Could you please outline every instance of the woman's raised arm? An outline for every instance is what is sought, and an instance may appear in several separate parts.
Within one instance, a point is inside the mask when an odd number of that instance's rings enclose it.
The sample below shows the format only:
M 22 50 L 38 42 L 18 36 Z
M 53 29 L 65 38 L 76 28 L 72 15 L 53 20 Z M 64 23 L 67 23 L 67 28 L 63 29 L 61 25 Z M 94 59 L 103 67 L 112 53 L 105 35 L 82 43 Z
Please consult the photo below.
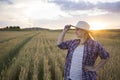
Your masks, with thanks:
M 58 38 L 57 45 L 59 45 L 62 41 L 63 43 L 64 37 L 66 32 L 70 29 L 71 25 L 65 25 L 64 29 L 63 30 Z

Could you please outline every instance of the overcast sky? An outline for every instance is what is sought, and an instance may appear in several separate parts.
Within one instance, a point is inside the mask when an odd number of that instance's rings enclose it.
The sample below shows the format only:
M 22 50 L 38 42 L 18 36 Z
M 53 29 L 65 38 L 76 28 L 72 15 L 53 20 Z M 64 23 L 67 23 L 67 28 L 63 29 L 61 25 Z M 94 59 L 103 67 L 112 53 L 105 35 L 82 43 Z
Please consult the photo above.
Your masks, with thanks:
M 69 24 L 76 25 L 76 24 L 79 20 L 86 21 L 90 24 L 92 30 L 93 29 L 120 29 L 120 0 L 0 0 L 0 27 L 11 26 L 20 26 L 21 28 L 30 27 L 38 27 L 54 29 L 61 29 L 65 26 L 63 25 Z

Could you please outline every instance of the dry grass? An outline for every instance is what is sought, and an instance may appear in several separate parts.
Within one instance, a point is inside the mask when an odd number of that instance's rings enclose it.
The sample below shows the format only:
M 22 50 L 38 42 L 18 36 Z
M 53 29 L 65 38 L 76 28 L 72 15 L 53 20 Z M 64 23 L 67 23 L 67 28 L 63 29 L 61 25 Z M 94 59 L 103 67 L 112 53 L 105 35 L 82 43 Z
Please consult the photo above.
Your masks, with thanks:
M 13 57 L 9 66 L 5 65 L 4 69 L 2 69 L 1 74 L 1 80 L 63 80 L 63 73 L 66 51 L 61 50 L 57 47 L 56 42 L 58 37 L 60 33 L 59 31 L 51 32 L 53 31 L 39 31 L 39 33 L 38 34 L 33 36 L 20 50 L 18 54 L 18 55 Z M 120 74 L 119 68 L 120 68 L 119 62 L 120 60 L 119 50 L 120 48 L 119 43 L 120 45 L 119 36 L 120 32 L 110 32 L 104 31 L 104 33 L 102 32 L 94 32 L 95 39 L 102 43 L 103 45 L 110 54 L 110 59 L 108 63 L 102 68 L 100 70 L 98 73 L 99 73 L 99 79 L 97 80 L 119 80 L 120 78 L 119 74 Z M 3 48 L 8 51 L 13 48 L 12 47 L 10 44 L 10 42 L 11 41 L 11 44 L 18 44 L 25 38 L 24 36 L 20 38 L 19 37 L 14 40 L 15 39 L 11 40 L 8 42 L 3 43 L 9 47 L 10 48 L 4 48 L 6 46 L 0 45 L 3 47 L 2 49 L 1 47 L 0 50 L 1 51 Z M 74 32 L 71 31 L 70 33 L 69 31 L 65 38 L 66 40 L 75 38 Z M 3 51 L 2 53 L 7 54 L 8 53 Z M 33 35 L 33 33 L 29 33 L 27 34 Z M 0 56 L 0 60 L 2 55 L 2 54 Z M 7 33 L 6 31 L 6 33 L 4 32 L 6 35 Z M 19 33 L 16 34 L 20 35 Z M 19 39 L 21 41 L 18 41 Z M 16 41 L 20 42 L 18 43 Z M 111 37 L 112 35 L 112 39 Z M 14 32 L 13 33 L 14 35 Z

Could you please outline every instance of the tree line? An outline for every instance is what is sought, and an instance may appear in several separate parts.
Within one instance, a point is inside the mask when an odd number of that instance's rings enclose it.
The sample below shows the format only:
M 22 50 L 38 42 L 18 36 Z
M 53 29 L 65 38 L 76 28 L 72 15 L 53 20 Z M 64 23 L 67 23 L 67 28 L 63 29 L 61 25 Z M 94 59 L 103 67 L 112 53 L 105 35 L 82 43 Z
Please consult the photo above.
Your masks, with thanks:
M 20 27 L 21 26 L 6 26 L 5 28 L 1 28 L 0 30 L 8 30 L 13 31 L 17 31 L 21 30 Z

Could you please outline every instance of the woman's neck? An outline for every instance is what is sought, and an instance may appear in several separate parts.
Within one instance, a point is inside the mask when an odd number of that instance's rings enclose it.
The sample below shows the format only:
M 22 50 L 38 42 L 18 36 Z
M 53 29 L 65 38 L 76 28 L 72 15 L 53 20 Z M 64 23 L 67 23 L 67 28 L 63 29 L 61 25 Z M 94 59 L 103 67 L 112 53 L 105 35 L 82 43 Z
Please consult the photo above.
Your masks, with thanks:
M 84 37 L 80 38 L 80 43 L 78 44 L 82 45 L 85 44 L 88 38 L 87 37 Z

